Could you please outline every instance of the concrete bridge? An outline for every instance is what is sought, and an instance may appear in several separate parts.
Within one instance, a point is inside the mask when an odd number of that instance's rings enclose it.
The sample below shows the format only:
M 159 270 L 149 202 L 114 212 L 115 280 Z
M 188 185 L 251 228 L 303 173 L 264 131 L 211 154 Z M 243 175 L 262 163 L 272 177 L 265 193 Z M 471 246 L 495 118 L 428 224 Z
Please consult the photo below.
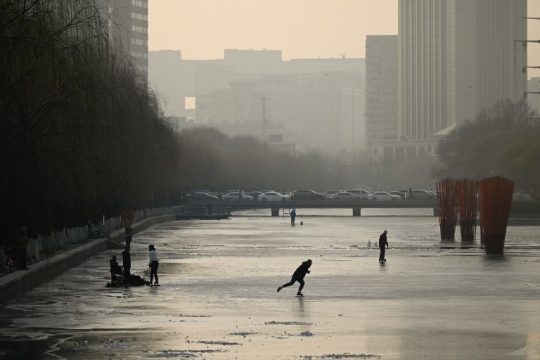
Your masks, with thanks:
M 348 201 L 322 200 L 320 201 L 264 201 L 244 202 L 212 201 L 214 202 L 196 201 L 187 203 L 186 206 L 194 208 L 207 208 L 211 203 L 213 213 L 218 213 L 225 214 L 235 210 L 258 209 L 270 209 L 272 216 L 280 216 L 280 209 L 285 210 L 305 208 L 310 208 L 314 209 L 347 208 L 352 209 L 352 216 L 361 216 L 362 208 L 413 208 L 432 209 L 434 218 L 440 215 L 436 200 L 414 200 L 392 201 L 368 201 L 366 200 Z M 509 218 L 530 218 L 540 218 L 540 203 L 534 202 L 518 202 L 512 202 Z
M 322 200 L 320 201 L 271 201 L 235 202 L 216 201 L 212 202 L 196 201 L 191 202 L 191 207 L 207 207 L 211 204 L 213 212 L 229 212 L 233 210 L 260 209 L 271 209 L 271 216 L 279 216 L 279 210 L 291 209 L 310 208 L 314 209 L 347 208 L 352 209 L 352 216 L 361 216 L 361 212 L 362 208 L 422 208 L 433 209 L 434 216 L 438 216 L 438 209 L 436 201 L 432 200 L 396 201 L 369 201 L 365 200 L 351 201 Z

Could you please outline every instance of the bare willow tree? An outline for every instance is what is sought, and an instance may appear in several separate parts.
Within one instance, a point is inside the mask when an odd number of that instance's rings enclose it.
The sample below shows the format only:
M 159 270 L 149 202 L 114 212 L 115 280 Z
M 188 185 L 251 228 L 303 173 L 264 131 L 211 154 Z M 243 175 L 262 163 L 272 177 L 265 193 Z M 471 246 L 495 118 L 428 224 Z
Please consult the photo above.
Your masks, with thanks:
M 60 2 L 40 0 L 0 0 L 0 161 L 3 170 L 1 187 L 3 203 L 10 204 L 11 229 L 4 230 L 11 236 L 22 225 L 30 226 L 31 232 L 47 232 L 54 225 L 82 223 L 90 217 L 95 218 L 101 215 L 117 215 L 122 208 L 141 208 L 149 205 L 146 199 L 166 188 L 160 175 L 160 165 L 173 166 L 172 157 L 176 145 L 173 133 L 162 121 L 157 98 L 151 93 L 131 64 L 111 41 L 107 19 L 102 18 L 102 11 L 95 2 L 86 0 L 72 0 Z
M 28 226 L 31 235 L 48 233 L 54 227 L 82 225 L 89 219 L 95 221 L 102 216 L 118 216 L 122 210 L 172 205 L 181 193 L 194 188 L 229 189 L 252 189 L 271 188 L 279 190 L 305 187 L 321 189 L 337 179 L 330 173 L 328 162 L 319 154 L 292 155 L 272 151 L 252 137 L 231 138 L 213 129 L 197 129 L 177 135 L 164 121 L 157 96 L 151 91 L 134 66 L 114 42 L 109 22 L 96 2 L 89 0 L 0 0 L 0 169 L 0 195 L 9 215 L 5 226 L 0 231 L 0 242 L 13 241 L 21 226 Z M 347 181 L 350 165 L 331 160 L 331 172 L 339 175 L 339 181 L 351 185 L 355 180 Z

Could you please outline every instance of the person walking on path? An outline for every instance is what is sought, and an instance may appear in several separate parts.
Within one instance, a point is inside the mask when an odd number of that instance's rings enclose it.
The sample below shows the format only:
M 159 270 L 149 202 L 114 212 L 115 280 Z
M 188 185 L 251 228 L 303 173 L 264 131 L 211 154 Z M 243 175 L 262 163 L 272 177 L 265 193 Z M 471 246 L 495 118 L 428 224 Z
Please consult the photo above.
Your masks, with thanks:
M 157 271 L 159 263 L 158 264 L 158 259 L 156 251 L 154 245 L 149 245 L 149 257 L 150 277 L 150 285 L 152 285 L 153 279 L 154 275 L 155 277 L 155 283 L 153 283 L 153 285 L 159 285 L 158 280 L 158 276 Z
M 129 284 L 130 273 L 131 263 L 131 259 L 129 251 L 130 248 L 128 244 L 127 246 L 126 244 L 125 249 L 122 253 L 123 262 L 123 266 L 124 272 L 123 270 L 124 281 L 124 285 Z
M 383 230 L 385 231 L 380 235 L 379 242 L 379 247 L 380 251 L 379 262 L 382 263 L 386 262 L 385 255 L 385 246 L 388 247 L 387 234 L 387 230 Z
M 310 268 L 312 264 L 312 260 L 308 259 L 307 261 L 303 262 L 302 263 L 296 270 L 293 274 L 290 282 L 287 283 L 279 287 L 278 286 L 277 292 L 279 292 L 285 287 L 286 287 L 293 285 L 297 280 L 300 284 L 299 289 L 298 288 L 297 296 L 304 296 L 301 292 L 305 284 L 304 279 L 305 275 L 310 273 L 309 267 Z
M 291 226 L 295 226 L 295 224 L 296 212 L 294 208 L 290 213 L 291 222 Z

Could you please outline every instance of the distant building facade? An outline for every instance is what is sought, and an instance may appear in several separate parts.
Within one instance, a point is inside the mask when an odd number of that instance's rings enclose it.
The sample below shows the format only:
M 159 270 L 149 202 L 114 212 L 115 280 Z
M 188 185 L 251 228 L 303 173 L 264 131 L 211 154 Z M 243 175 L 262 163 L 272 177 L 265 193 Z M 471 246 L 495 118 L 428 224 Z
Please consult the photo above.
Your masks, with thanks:
M 149 26 L 148 19 L 148 4 L 149 0 L 104 0 L 102 7 L 107 11 L 106 15 L 110 26 L 110 31 L 113 38 L 121 47 L 125 55 L 129 56 L 130 60 L 140 72 L 144 79 L 148 81 L 148 30 Z
M 405 140 L 417 140 L 428 139 L 434 134 L 447 127 L 475 117 L 479 111 L 492 107 L 497 101 L 505 99 L 521 100 L 527 85 L 526 74 L 522 70 L 526 64 L 526 47 L 527 31 L 526 25 L 527 7 L 526 0 L 399 0 L 399 111 L 398 129 L 400 137 Z
M 157 92 L 165 98 L 164 107 L 166 115 L 193 117 L 198 124 L 211 124 L 216 127 L 220 124 L 244 124 L 267 143 L 272 135 L 282 135 L 284 143 L 298 143 L 298 149 L 322 149 L 335 151 L 345 148 L 358 148 L 364 146 L 365 128 L 364 112 L 365 59 L 296 59 L 282 62 L 281 51 L 269 50 L 234 50 L 225 50 L 224 59 L 214 60 L 182 60 L 180 52 L 164 51 L 150 52 L 150 82 L 156 86 Z M 283 134 L 271 134 L 272 124 L 284 124 Z M 187 98 L 193 98 L 197 106 L 191 109 L 186 107 Z M 246 124 L 259 124 L 259 130 L 252 126 Z
M 380 140 L 398 140 L 398 35 L 368 35 L 366 38 L 366 88 L 365 92 L 366 96 L 365 104 L 366 110 L 366 138 L 368 143 Z

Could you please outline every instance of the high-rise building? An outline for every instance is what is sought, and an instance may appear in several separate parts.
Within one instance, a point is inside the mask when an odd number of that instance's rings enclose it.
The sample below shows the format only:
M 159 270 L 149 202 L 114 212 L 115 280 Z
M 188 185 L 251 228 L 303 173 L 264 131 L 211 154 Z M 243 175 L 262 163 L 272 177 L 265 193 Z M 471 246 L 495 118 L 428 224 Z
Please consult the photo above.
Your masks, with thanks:
M 527 99 L 529 106 L 540 114 L 540 77 L 532 77 L 528 82 L 528 92 L 530 92 L 530 94 L 528 94 Z
M 102 6 L 106 9 L 112 38 L 117 42 L 131 61 L 137 68 L 147 81 L 148 77 L 148 0 L 106 0 Z
M 368 35 L 366 39 L 366 98 L 365 102 L 366 112 L 366 138 L 368 143 L 380 140 L 398 140 L 398 134 L 398 35 Z
M 475 117 L 478 112 L 491 107 L 499 100 L 510 99 L 514 101 L 522 99 L 527 87 L 526 72 L 521 71 L 526 65 L 527 30 L 526 26 L 527 0 L 399 0 L 399 135 L 404 140 L 428 139 L 434 134 L 450 126 Z

